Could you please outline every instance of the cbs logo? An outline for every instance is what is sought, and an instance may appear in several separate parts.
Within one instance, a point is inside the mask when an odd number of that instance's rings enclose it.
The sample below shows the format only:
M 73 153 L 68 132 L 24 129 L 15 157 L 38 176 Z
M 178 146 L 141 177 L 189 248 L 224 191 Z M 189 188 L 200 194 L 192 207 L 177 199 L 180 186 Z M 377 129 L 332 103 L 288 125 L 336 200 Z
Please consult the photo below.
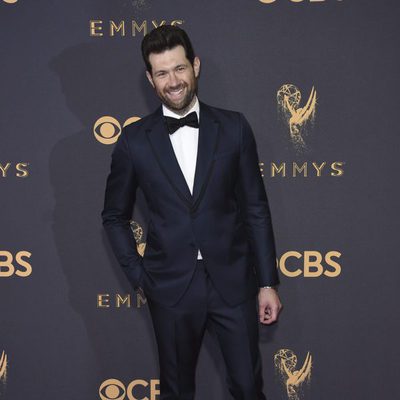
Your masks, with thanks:
M 302 253 L 295 251 L 288 251 L 282 255 L 278 263 L 280 269 L 283 274 L 288 277 L 298 277 L 302 275 L 306 278 L 315 278 L 323 275 L 331 278 L 339 276 L 341 272 L 341 265 L 333 259 L 338 259 L 341 257 L 341 253 L 337 251 L 330 251 L 326 253 L 324 257 L 319 251 L 305 251 Z
M 95 137 L 100 143 L 108 145 L 115 143 L 118 139 L 122 131 L 123 126 L 124 127 L 131 123 L 135 122 L 141 119 L 140 117 L 134 116 L 127 119 L 123 124 L 122 128 L 118 120 L 111 116 L 103 116 L 96 121 L 94 125 L 93 132 Z
M 159 384 L 159 379 L 152 379 L 149 381 L 138 379 L 131 381 L 127 387 L 120 381 L 116 379 L 108 379 L 101 384 L 99 390 L 99 395 L 101 400 L 122 400 L 126 399 L 131 400 L 156 400 L 156 396 L 160 395 Z M 141 391 L 145 390 L 150 397 L 147 396 L 143 397 L 136 397 L 141 389 Z
M 21 251 L 17 252 L 14 260 L 13 254 L 8 251 L 0 251 L 0 277 L 9 277 L 15 274 L 20 277 L 28 277 L 32 272 L 32 265 L 23 258 L 31 258 L 31 253 L 27 251 Z

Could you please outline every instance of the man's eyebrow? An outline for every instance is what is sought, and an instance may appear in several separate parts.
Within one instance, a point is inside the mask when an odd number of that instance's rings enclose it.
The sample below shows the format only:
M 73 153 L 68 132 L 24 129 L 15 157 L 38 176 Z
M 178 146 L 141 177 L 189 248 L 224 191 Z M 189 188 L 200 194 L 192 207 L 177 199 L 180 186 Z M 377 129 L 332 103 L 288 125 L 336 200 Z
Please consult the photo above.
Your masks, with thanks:
M 154 71 L 154 73 L 155 75 L 159 73 L 166 72 L 168 71 L 164 69 L 162 69 Z M 171 69 L 175 69 L 183 66 L 184 67 L 188 66 L 185 64 L 179 64 L 177 65 Z
M 166 70 L 161 69 L 159 70 L 155 70 L 154 73 L 155 74 L 162 72 L 166 72 Z

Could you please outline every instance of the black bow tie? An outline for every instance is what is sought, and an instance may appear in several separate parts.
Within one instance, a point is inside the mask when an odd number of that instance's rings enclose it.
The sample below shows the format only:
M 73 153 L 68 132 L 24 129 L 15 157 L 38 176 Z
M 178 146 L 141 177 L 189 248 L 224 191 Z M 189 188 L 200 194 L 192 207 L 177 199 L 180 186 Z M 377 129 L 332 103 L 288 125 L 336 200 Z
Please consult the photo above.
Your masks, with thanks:
M 169 133 L 169 134 L 173 134 L 177 129 L 186 125 L 191 127 L 198 128 L 199 128 L 199 124 L 197 115 L 198 114 L 194 111 L 182 118 L 176 118 L 165 116 L 166 121 Z

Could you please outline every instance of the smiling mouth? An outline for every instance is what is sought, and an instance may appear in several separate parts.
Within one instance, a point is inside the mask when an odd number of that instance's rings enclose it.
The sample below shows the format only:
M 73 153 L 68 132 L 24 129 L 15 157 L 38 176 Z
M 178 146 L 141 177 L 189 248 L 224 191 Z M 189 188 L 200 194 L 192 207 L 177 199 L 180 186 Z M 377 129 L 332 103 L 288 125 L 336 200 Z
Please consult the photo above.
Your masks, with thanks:
M 171 98 L 176 99 L 181 97 L 183 93 L 184 89 L 184 87 L 183 87 L 178 90 L 172 90 L 168 91 L 168 94 Z

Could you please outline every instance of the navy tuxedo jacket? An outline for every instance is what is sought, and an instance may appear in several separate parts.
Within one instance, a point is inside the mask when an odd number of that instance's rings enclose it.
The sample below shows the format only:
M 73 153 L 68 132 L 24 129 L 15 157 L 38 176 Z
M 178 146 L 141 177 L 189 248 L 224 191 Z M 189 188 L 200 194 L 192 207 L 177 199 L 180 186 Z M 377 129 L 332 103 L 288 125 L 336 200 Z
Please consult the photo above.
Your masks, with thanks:
M 200 102 L 200 118 L 198 151 L 193 191 L 193 196 L 190 192 L 175 155 L 160 105 L 155 112 L 124 128 L 112 153 L 111 171 L 107 179 L 104 206 L 102 213 L 103 224 L 115 255 L 134 288 L 141 286 L 149 298 L 167 305 L 174 305 L 180 298 L 189 284 L 196 265 L 197 255 L 200 249 L 206 268 L 215 287 L 227 303 L 233 306 L 256 294 L 259 286 L 279 284 L 275 247 L 269 206 L 258 162 L 257 148 L 252 129 L 243 114 L 210 106 Z M 143 258 L 138 254 L 134 237 L 129 222 L 131 218 L 138 186 L 142 190 L 149 208 L 148 232 Z

